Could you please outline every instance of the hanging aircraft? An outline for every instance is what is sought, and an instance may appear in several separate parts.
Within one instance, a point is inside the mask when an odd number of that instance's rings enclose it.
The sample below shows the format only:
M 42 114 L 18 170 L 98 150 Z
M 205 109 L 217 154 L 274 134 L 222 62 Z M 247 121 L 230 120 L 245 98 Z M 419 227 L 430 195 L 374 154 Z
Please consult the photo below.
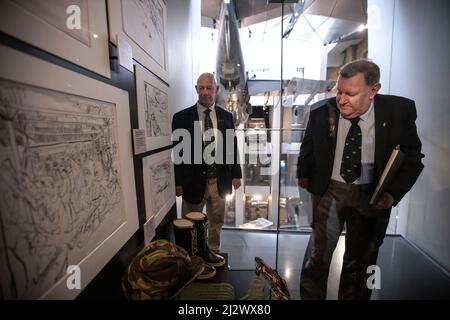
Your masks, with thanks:
M 213 24 L 203 26 L 214 26 L 219 19 L 219 30 L 216 66 L 216 80 L 220 87 L 217 99 L 219 105 L 223 106 L 233 114 L 236 126 L 246 122 L 251 113 L 250 96 L 255 95 L 266 95 L 270 92 L 278 91 L 295 96 L 302 94 L 310 94 L 304 105 L 308 105 L 317 93 L 329 92 L 334 85 L 332 81 L 295 78 L 289 80 L 258 80 L 248 79 L 241 47 L 239 35 L 239 26 L 248 26 L 252 24 L 284 15 L 289 20 L 283 32 L 283 38 L 289 37 L 296 24 L 306 22 L 299 18 L 306 12 L 322 15 L 334 25 L 333 33 L 327 30 L 326 34 L 322 34 L 324 44 L 339 40 L 343 34 L 349 34 L 361 21 L 366 19 L 365 12 L 367 5 L 366 0 L 357 0 L 358 8 L 355 12 L 355 1 L 343 0 L 336 0 L 333 8 L 330 9 L 328 1 L 322 0 L 306 0 L 284 1 L 284 6 L 281 10 L 281 1 L 269 0 L 241 0 L 237 1 L 229 0 L 204 0 L 202 4 L 202 16 L 210 17 Z M 320 36 L 320 26 L 313 28 L 308 20 L 308 28 L 314 29 L 310 32 Z M 220 6 L 220 14 L 216 13 Z M 237 12 L 239 12 L 239 23 L 238 19 Z M 341 22 L 337 26 L 336 22 Z
M 218 95 L 218 103 L 223 106 L 233 114 L 234 120 L 236 125 L 246 122 L 248 118 L 249 101 L 250 97 L 248 93 L 247 75 L 246 73 L 239 35 L 238 24 L 233 2 L 224 1 L 221 8 L 216 69 L 216 79 L 220 87 Z

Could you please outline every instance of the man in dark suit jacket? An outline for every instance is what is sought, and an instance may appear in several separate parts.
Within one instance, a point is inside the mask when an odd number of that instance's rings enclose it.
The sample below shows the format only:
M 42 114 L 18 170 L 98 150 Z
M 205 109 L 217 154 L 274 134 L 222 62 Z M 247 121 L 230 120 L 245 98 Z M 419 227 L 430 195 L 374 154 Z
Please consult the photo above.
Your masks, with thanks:
M 232 114 L 214 104 L 218 89 L 213 74 L 205 73 L 198 77 L 196 88 L 198 96 L 198 102 L 194 105 L 175 114 L 172 123 L 172 127 L 174 134 L 174 140 L 180 144 L 174 147 L 174 155 L 182 158 L 175 162 L 176 196 L 183 196 L 183 216 L 192 211 L 202 211 L 205 204 L 208 218 L 208 244 L 210 249 L 215 252 L 219 252 L 221 230 L 224 222 L 225 196 L 232 193 L 232 186 L 236 189 L 240 188 L 242 175 L 238 159 L 237 144 Z
M 323 100 L 319 107 L 311 112 L 298 160 L 297 175 L 299 187 L 307 189 L 312 195 L 313 201 L 312 233 L 304 259 L 300 284 L 301 299 L 325 299 L 329 269 L 333 253 L 345 222 L 346 226 L 346 243 L 339 290 L 339 299 L 370 299 L 371 293 L 367 280 L 372 273 L 367 273 L 368 267 L 376 264 L 378 249 L 383 242 L 391 210 L 412 187 L 423 168 L 421 146 L 415 125 L 416 113 L 414 101 L 402 97 L 377 94 L 381 86 L 379 82 L 380 72 L 376 64 L 367 60 L 358 60 L 342 67 L 339 73 L 336 98 Z M 374 206 L 370 206 L 369 201 L 387 163 L 393 148 L 399 144 L 405 158 L 397 174 Z M 355 139 L 360 141 L 359 146 L 351 150 Z

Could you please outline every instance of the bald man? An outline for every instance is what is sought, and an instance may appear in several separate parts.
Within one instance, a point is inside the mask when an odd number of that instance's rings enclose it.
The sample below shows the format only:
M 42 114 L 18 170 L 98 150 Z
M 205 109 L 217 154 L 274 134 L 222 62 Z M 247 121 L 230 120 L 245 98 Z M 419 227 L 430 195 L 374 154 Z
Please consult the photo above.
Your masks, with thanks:
M 238 162 L 237 141 L 234 133 L 235 129 L 232 114 L 216 105 L 216 95 L 219 88 L 212 73 L 204 73 L 199 76 L 195 88 L 198 95 L 198 100 L 196 104 L 177 113 L 173 116 L 172 127 L 173 131 L 184 129 L 188 134 L 190 142 L 190 155 L 186 157 L 187 150 L 182 151 L 184 156 L 182 162 L 175 165 L 176 195 L 183 197 L 183 216 L 192 211 L 202 211 L 205 204 L 208 221 L 208 247 L 215 253 L 219 253 L 221 230 L 224 222 L 225 202 L 225 196 L 232 193 L 232 187 L 236 189 L 240 188 L 242 175 L 240 166 Z M 182 141 L 174 141 L 175 145 Z M 194 147 L 202 145 L 201 149 Z M 197 156 L 200 151 L 202 156 Z

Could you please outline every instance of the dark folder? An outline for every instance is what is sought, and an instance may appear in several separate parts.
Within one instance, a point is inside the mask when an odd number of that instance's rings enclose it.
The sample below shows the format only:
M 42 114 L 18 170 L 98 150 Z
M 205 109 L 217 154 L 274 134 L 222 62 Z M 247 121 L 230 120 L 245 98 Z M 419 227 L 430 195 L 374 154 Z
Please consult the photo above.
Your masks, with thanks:
M 400 150 L 400 145 L 397 145 L 393 150 L 381 176 L 376 188 L 371 198 L 370 203 L 371 205 L 375 205 L 381 195 L 397 173 L 406 155 Z

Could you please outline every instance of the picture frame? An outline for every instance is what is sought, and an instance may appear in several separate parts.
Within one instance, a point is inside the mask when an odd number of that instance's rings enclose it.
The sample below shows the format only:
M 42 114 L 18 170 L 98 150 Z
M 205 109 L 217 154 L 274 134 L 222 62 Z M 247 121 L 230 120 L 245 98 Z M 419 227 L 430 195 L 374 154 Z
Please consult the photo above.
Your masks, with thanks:
M 0 230 L 0 266 L 1 296 L 6 299 L 73 299 L 82 291 L 138 229 L 138 218 L 130 129 L 129 97 L 126 91 L 82 75 L 5 46 L 0 45 L 0 111 L 1 160 L 0 165 L 0 212 L 3 226 Z
M 164 1 L 160 0 L 108 0 L 108 9 L 110 41 L 116 45 L 118 36 L 120 36 L 131 45 L 133 53 L 133 58 L 143 65 L 149 70 L 154 73 L 160 78 L 167 83 L 169 82 L 167 47 L 167 9 Z
M 135 65 L 136 86 L 138 117 L 138 123 L 139 129 L 145 130 L 145 151 L 149 151 L 161 148 L 172 144 L 171 137 L 171 127 L 169 109 L 168 107 L 169 87 L 139 65 Z
M 174 167 L 171 158 L 171 148 L 158 153 L 142 158 L 145 200 L 146 216 L 147 221 L 152 218 L 155 219 L 153 223 L 156 228 L 159 225 L 170 209 L 176 201 L 175 194 L 175 186 Z
M 0 31 L 30 44 L 59 57 L 108 78 L 111 77 L 109 58 L 107 18 L 106 13 L 106 5 L 104 1 L 90 0 L 36 0 L 32 1 L 22 0 L 1 0 L 0 5 Z

